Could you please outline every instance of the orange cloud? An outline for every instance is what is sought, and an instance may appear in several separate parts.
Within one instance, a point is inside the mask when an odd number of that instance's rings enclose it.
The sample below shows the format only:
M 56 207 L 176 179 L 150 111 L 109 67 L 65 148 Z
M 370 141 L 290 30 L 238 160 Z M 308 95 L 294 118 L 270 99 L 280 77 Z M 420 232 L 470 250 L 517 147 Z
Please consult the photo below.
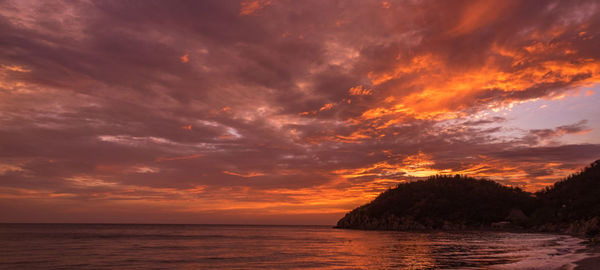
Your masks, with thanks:
M 254 172 L 242 173 L 238 173 L 230 171 L 221 171 L 225 174 L 242 177 L 245 178 L 250 178 L 259 176 L 263 176 L 266 174 L 259 172 Z
M 108 14 L 91 6 L 52 5 L 44 9 L 14 6 L 19 12 L 0 13 L 8 20 L 3 26 L 9 41 L 2 43 L 1 55 L 11 62 L 0 66 L 0 148 L 6 149 L 0 164 L 0 174 L 6 183 L 0 187 L 0 196 L 63 203 L 71 199 L 88 216 L 97 216 L 90 207 L 96 203 L 112 204 L 111 210 L 134 205 L 152 210 L 169 208 L 168 214 L 215 212 L 252 215 L 336 213 L 340 215 L 398 183 L 438 174 L 468 174 L 535 190 L 571 172 L 600 151 L 593 136 L 559 136 L 585 133 L 598 128 L 595 119 L 580 107 L 565 113 L 565 118 L 581 117 L 591 121 L 556 127 L 539 127 L 532 131 L 526 127 L 510 127 L 514 114 L 503 122 L 486 119 L 488 112 L 537 99 L 561 99 L 571 96 L 571 89 L 599 82 L 597 3 L 589 0 L 573 5 L 564 1 L 462 1 L 411 1 L 400 5 L 389 0 L 366 4 L 358 0 L 316 8 L 306 1 L 274 2 L 266 0 L 246 0 L 194 10 L 194 22 L 185 14 L 191 6 L 153 5 L 142 15 L 132 5 L 114 3 L 120 14 Z M 130 23 L 117 25 L 124 30 L 98 34 L 94 24 L 122 22 L 124 18 Z M 169 51 L 181 52 L 175 59 L 183 70 L 172 69 L 162 58 Z M 597 98 L 589 87 L 576 94 L 589 105 Z M 556 103 L 548 101 L 548 110 L 530 110 L 540 122 Z M 158 128 L 177 119 L 192 119 L 170 130 Z M 95 36 L 102 36 L 109 46 L 86 46 Z M 587 144 L 562 150 L 559 139 Z M 95 18 L 64 23 L 62 14 Z M 183 68 L 201 55 L 203 60 L 190 69 Z M 110 147 L 102 156 L 87 150 Z M 170 22 L 157 25 L 146 14 Z M 139 153 L 153 153 L 155 163 L 148 164 L 148 156 Z M 135 56 L 142 61 L 131 61 L 131 48 L 136 48 Z M 38 23 L 57 21 L 50 29 Z M 188 35 L 201 29 L 202 35 Z M 30 20 L 42 16 L 45 20 Z
M 369 176 L 390 178 L 391 177 L 426 177 L 434 175 L 451 173 L 452 171 L 449 169 L 440 170 L 431 168 L 435 163 L 430 155 L 420 152 L 417 154 L 408 156 L 399 163 L 393 163 L 386 161 L 379 162 L 363 168 L 337 170 L 332 173 L 337 174 L 345 178 L 353 178 Z
M 340 135 L 336 135 L 334 139 L 332 139 L 339 142 L 348 143 L 360 143 L 361 140 L 369 139 L 372 137 L 364 133 L 364 131 L 358 130 L 354 132 L 347 136 Z
M 573 87 L 587 85 L 600 82 L 600 62 L 583 59 L 570 59 L 566 60 L 552 59 L 542 60 L 545 56 L 559 53 L 568 45 L 544 44 L 539 43 L 514 50 L 494 46 L 494 54 L 486 59 L 484 66 L 465 70 L 456 71 L 438 57 L 430 54 L 414 57 L 409 61 L 400 61 L 392 71 L 376 72 L 370 72 L 368 76 L 374 85 L 379 85 L 394 79 L 413 74 L 420 74 L 408 85 L 416 90 L 407 96 L 402 90 L 396 95 L 391 96 L 386 99 L 391 105 L 376 104 L 378 107 L 365 110 L 362 116 L 365 120 L 398 114 L 409 115 L 418 119 L 450 119 L 462 116 L 461 111 L 475 108 L 486 109 L 507 106 L 514 102 L 521 102 L 521 100 L 510 98 L 510 93 L 520 92 L 535 88 L 539 85 L 569 85 Z M 513 62 L 511 68 L 519 68 L 514 72 L 509 72 L 497 62 L 509 59 Z M 481 100 L 479 96 L 484 96 L 496 90 L 497 99 Z M 522 63 L 536 62 L 524 67 Z M 562 95 L 557 95 L 553 98 L 562 98 Z M 552 95 L 552 91 L 545 94 Z M 499 90 L 508 94 L 503 94 Z
M 189 54 L 186 54 L 182 56 L 181 55 L 180 59 L 182 63 L 186 63 L 189 62 Z
M 354 87 L 353 87 L 349 89 L 349 94 L 352 95 L 372 95 L 373 93 L 371 89 L 367 89 L 365 88 L 361 85 L 358 86 Z
M 332 103 L 328 103 L 326 104 L 319 109 L 319 111 L 324 111 L 332 109 L 334 106 L 334 104 Z
M 315 115 L 316 113 L 316 111 L 305 111 L 307 112 L 302 112 L 298 114 L 304 116 Z
M 31 72 L 31 70 L 26 69 L 20 66 L 14 65 L 3 65 L 2 64 L 1 69 L 4 70 L 16 72 Z
M 250 0 L 246 1 L 242 1 L 240 4 L 240 15 L 250 15 L 258 11 L 271 4 L 271 0 Z
M 17 80 L 13 74 L 16 73 L 30 73 L 31 70 L 18 65 L 0 65 L 0 90 L 3 89 L 14 91 L 17 91 L 25 88 L 26 84 L 24 82 Z
M 22 172 L 24 171 L 23 168 L 16 164 L 6 164 L 0 163 L 0 175 L 9 174 L 7 173 L 16 172 Z

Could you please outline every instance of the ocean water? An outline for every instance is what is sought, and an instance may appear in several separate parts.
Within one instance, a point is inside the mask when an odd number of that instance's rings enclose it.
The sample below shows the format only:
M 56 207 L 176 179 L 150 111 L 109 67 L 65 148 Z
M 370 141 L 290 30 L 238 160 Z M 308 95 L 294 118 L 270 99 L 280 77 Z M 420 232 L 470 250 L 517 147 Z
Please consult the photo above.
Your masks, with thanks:
M 288 269 L 296 268 L 315 269 L 534 269 L 572 268 L 573 262 L 584 258 L 582 239 L 562 235 L 494 232 L 418 232 L 365 231 L 336 229 L 325 226 L 252 226 L 230 225 L 119 225 L 97 224 L 0 224 L 0 268 L 5 269 Z

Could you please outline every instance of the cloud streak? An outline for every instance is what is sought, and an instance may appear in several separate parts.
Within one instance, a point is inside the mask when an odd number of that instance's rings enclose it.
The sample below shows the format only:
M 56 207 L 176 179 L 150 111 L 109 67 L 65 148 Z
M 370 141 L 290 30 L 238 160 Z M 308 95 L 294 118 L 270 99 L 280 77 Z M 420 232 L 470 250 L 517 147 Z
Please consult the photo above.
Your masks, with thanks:
M 596 100 L 600 75 L 599 52 L 600 6 L 594 1 L 506 1 L 495 3 L 483 1 L 383 1 L 258 1 L 234 2 L 88 1 L 0 1 L 0 197 L 4 221 L 91 221 L 94 213 L 109 221 L 158 222 L 173 214 L 172 222 L 217 223 L 291 223 L 300 222 L 332 224 L 344 213 L 393 185 L 440 173 L 467 174 L 533 190 L 543 187 L 600 157 L 597 116 L 578 116 L 588 108 L 565 108 L 565 119 L 558 124 L 544 125 L 544 111 L 527 127 L 513 125 L 516 117 L 507 112 L 537 100 L 548 100 L 547 110 L 575 96 Z M 121 209 L 112 214 L 105 209 Z

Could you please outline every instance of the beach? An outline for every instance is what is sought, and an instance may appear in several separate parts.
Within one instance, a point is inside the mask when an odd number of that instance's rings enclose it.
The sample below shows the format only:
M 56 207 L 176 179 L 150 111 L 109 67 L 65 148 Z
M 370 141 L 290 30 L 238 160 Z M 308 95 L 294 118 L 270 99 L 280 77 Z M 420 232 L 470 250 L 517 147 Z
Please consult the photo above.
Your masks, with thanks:
M 600 269 L 600 246 L 596 245 L 597 246 L 592 247 L 588 250 L 583 251 L 586 253 L 588 253 L 592 256 L 576 262 L 575 263 L 577 266 L 573 269 L 578 270 L 593 270 Z

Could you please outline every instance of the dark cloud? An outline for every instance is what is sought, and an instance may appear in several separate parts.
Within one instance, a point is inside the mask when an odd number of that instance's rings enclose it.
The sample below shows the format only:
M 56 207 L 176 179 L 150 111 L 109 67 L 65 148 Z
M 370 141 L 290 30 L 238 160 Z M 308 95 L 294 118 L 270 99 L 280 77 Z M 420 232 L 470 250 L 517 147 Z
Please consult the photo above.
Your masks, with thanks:
M 489 119 L 474 120 L 464 122 L 463 125 L 470 126 L 475 126 L 487 124 L 491 124 L 505 122 L 506 120 L 506 118 L 504 117 L 496 116 Z
M 294 220 L 307 215 L 319 223 L 333 222 L 340 214 L 399 181 L 418 179 L 434 173 L 463 173 L 536 189 L 551 182 L 547 177 L 564 175 L 599 157 L 598 141 L 562 143 L 559 136 L 582 134 L 596 128 L 593 119 L 563 126 L 526 130 L 508 127 L 509 117 L 485 116 L 486 112 L 541 98 L 561 99 L 579 87 L 600 81 L 598 51 L 599 6 L 593 1 L 529 1 L 477 2 L 401 1 L 385 4 L 375 1 L 261 1 L 240 3 L 233 1 L 101 1 L 0 1 L 0 199 L 13 206 L 0 209 L 13 221 L 32 220 L 19 213 L 45 204 L 54 205 L 40 210 L 63 218 L 47 219 L 36 213 L 40 220 L 78 220 L 67 213 L 89 221 L 94 212 L 115 221 L 126 220 L 129 212 L 151 213 L 154 206 L 160 208 L 153 221 L 175 212 L 181 221 L 228 220 L 237 215 L 273 220 L 275 216 Z M 128 209 L 111 216 L 104 209 Z M 207 219 L 195 219 L 186 213 L 201 213 Z M 84 201 L 90 215 L 76 207 Z
M 578 122 L 570 125 L 565 125 L 557 127 L 554 129 L 534 129 L 529 131 L 530 134 L 536 136 L 540 139 L 551 139 L 555 137 L 560 136 L 567 134 L 579 134 L 589 132 L 592 130 L 587 126 L 587 120 L 582 120 Z

